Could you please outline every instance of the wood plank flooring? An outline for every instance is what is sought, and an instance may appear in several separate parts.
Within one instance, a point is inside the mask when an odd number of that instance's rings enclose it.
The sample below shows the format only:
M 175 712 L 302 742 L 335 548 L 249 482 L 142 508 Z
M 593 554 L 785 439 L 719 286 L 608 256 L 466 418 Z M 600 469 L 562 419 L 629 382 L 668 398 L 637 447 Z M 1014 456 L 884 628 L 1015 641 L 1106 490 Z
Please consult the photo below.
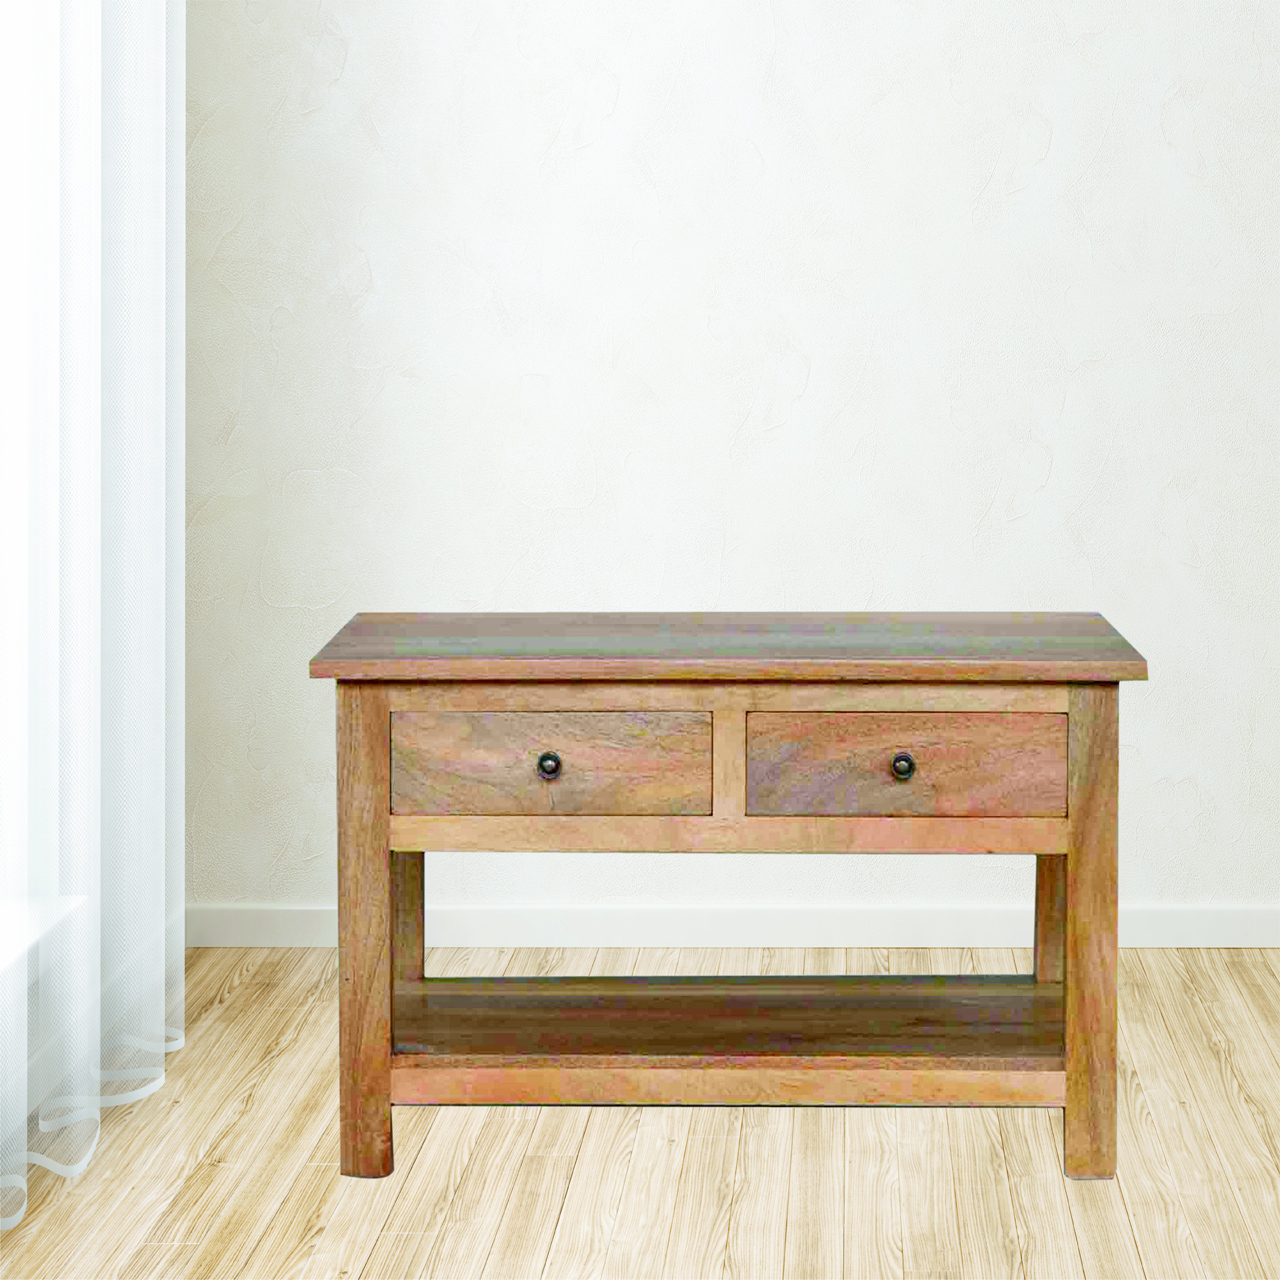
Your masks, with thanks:
M 1062 1178 L 1062 1112 L 1053 1109 L 396 1107 L 396 1173 L 380 1181 L 338 1176 L 335 958 L 328 949 L 201 949 L 188 952 L 187 1046 L 171 1058 L 165 1087 L 136 1105 L 104 1111 L 99 1149 L 87 1173 L 72 1181 L 32 1168 L 26 1219 L 0 1238 L 0 1272 L 5 1278 L 391 1280 L 452 1276 L 491 1280 L 557 1280 L 561 1278 L 961 1278 L 1277 1277 L 1280 1268 L 1280 950 L 1123 950 L 1120 959 L 1119 1173 L 1113 1182 L 1073 1182 Z M 429 976 L 1006 973 L 1030 970 L 1030 949 L 511 949 L 430 950 L 423 966 Z

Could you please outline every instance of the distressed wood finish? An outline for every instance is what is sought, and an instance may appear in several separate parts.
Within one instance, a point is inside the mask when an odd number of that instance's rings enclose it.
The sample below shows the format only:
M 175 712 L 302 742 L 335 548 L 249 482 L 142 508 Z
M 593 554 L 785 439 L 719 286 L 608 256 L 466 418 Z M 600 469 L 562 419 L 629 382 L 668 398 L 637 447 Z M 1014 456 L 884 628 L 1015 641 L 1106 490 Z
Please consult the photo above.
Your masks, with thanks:
M 1038 981 L 1061 983 L 1063 979 L 1064 960 L 1066 898 L 1066 868 L 1064 859 L 1040 855 L 1036 861 L 1036 889 L 1034 927 L 1034 972 Z
M 711 813 L 712 771 L 711 715 L 706 712 L 647 711 L 501 712 L 427 711 L 392 714 L 392 811 L 397 814 L 545 815 L 682 815 Z M 536 763 L 543 752 L 555 752 L 562 761 L 560 776 L 550 781 L 539 776 Z
M 709 1054 L 687 1065 L 669 1066 L 661 1061 L 620 1065 L 584 1064 L 574 1060 L 547 1065 L 442 1065 L 425 1054 L 396 1057 L 392 1073 L 392 1098 L 396 1104 L 491 1105 L 793 1106 L 798 1105 L 865 1106 L 964 1106 L 1063 1107 L 1065 1092 L 1064 1074 L 1055 1070 L 963 1070 L 948 1066 L 847 1065 L 838 1059 L 744 1059 L 731 1063 Z
M 392 1171 L 391 1117 L 392 913 L 389 825 L 390 712 L 385 688 L 375 684 L 338 682 L 337 698 L 339 1005 L 339 1089 L 341 1124 L 341 1173 L 354 1176 L 383 1177 Z
M 718 707 L 713 713 L 714 813 L 719 821 L 740 822 L 745 815 L 746 786 L 745 765 L 746 715 L 740 707 L 731 705 L 722 708 Z
M 1064 984 L 1067 1099 L 1064 1120 L 1064 1168 L 1068 1177 L 1113 1178 L 1116 1165 L 1117 944 L 1118 690 L 1116 684 L 1082 685 L 1070 690 L 1069 801 L 1071 840 L 1067 856 Z
M 1146 678 L 1146 661 L 1097 613 L 878 613 L 774 614 L 705 613 L 357 614 L 311 662 L 311 676 L 367 680 L 645 680 L 649 679 L 1088 682 Z
M 398 983 L 420 980 L 423 976 L 424 936 L 424 875 L 423 852 L 398 850 L 392 853 L 392 891 L 394 916 L 393 953 L 394 980 Z
M 576 817 L 420 816 L 394 815 L 389 822 L 393 849 L 486 852 L 490 850 L 715 853 L 993 853 L 1066 855 L 1069 835 L 1067 818 L 792 817 Z
M 924 683 L 738 682 L 679 681 L 655 682 L 440 682 L 392 682 L 387 685 L 392 711 L 581 711 L 654 710 L 733 712 L 770 711 L 863 711 L 1067 713 L 1069 693 L 1067 685 L 982 683 L 956 685 Z
M 1060 1105 L 1064 1095 L 1060 988 L 1017 977 L 670 977 L 459 980 L 429 981 L 398 988 L 393 1093 L 396 1102 L 594 1104 L 623 1102 L 724 1104 L 819 1103 L 853 1105 L 878 1103 Z
M 391 1169 L 389 1103 L 950 1104 L 1066 1107 L 1064 1166 L 1073 1177 L 1108 1177 L 1115 1164 L 1116 682 L 1147 677 L 1145 660 L 1098 614 L 426 614 L 356 616 L 312 662 L 312 675 L 339 677 L 342 1170 L 375 1175 Z M 432 950 L 422 962 L 422 898 L 431 850 L 728 853 L 1016 853 L 1037 855 L 1035 976 L 902 988 L 839 976 L 844 964 L 885 971 L 882 953 L 859 947 L 715 954 L 666 948 L 598 953 L 593 973 L 703 975 L 702 983 L 562 977 L 586 960 L 567 951 L 533 959 L 510 948 Z M 700 1187 L 656 1204 L 630 1171 L 618 1234 L 591 1270 L 741 1269 L 754 1254 L 718 1224 L 736 1119 L 704 1129 L 678 1118 L 640 1120 L 636 1145 L 642 1169 L 691 1152 Z M 821 1126 L 784 1126 L 824 1209 L 787 1216 L 798 1233 L 784 1255 L 770 1243 L 768 1266 L 831 1269 L 841 1254 L 804 1242 L 844 1212 L 822 1178 L 845 1165 L 813 1154 L 836 1140 Z M 365 1270 L 453 1271 L 473 1233 L 470 1207 L 435 1241 L 390 1245 Z M 577 1133 L 476 1123 L 496 1150 L 545 1148 L 558 1161 Z M 533 1245 L 514 1232 L 495 1257 L 498 1269 L 547 1249 L 546 1276 L 578 1249 L 547 1238 L 555 1192 Z M 662 1257 L 631 1232 L 654 1211 L 664 1215 L 676 1252 Z M 911 751 L 917 773 L 901 783 L 888 770 L 895 751 Z M 433 984 L 481 968 L 506 985 Z M 729 960 L 762 971 L 753 979 L 709 979 Z M 975 1162 L 989 1158 L 993 1130 L 969 1128 Z M 549 783 L 535 769 L 543 750 L 559 754 L 563 772 Z M 533 1173 L 503 1193 L 542 1206 Z M 763 977 L 782 963 L 831 988 Z M 978 966 L 977 952 L 950 949 L 945 967 Z M 389 1233 L 403 1241 L 429 1233 L 404 1225 Z M 1109 1200 L 1097 1221 L 1115 1220 Z
M 747 716 L 747 809 L 748 815 L 1061 816 L 1066 814 L 1067 716 L 1002 712 L 970 713 L 754 712 Z M 903 782 L 894 777 L 889 766 L 896 752 L 909 752 L 916 764 L 915 775 Z
M 1063 1052 L 1062 988 L 1019 976 L 853 976 L 817 974 L 810 976 L 666 976 L 431 979 L 396 987 L 396 1051 L 463 1059 L 497 1055 L 522 1059 L 703 1057 L 709 1042 L 723 1058 L 785 1056 L 906 1060 L 998 1070 L 1061 1069 Z

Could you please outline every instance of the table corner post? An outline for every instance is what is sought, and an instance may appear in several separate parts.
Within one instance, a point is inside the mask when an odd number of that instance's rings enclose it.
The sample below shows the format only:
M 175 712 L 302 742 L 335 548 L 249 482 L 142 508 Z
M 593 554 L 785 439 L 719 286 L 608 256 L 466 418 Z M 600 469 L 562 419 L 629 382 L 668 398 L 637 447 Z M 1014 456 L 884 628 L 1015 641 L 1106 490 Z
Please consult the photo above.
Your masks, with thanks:
M 393 1170 L 391 1115 L 392 913 L 390 845 L 390 705 L 386 687 L 376 682 L 337 681 L 339 1011 L 340 1172 L 349 1176 L 384 1177 Z
M 1067 855 L 1064 988 L 1066 1095 L 1064 1115 L 1064 1173 L 1073 1178 L 1113 1178 L 1116 1166 L 1117 961 L 1118 957 L 1118 684 L 1073 685 L 1070 693 L 1068 762 L 1070 843 Z

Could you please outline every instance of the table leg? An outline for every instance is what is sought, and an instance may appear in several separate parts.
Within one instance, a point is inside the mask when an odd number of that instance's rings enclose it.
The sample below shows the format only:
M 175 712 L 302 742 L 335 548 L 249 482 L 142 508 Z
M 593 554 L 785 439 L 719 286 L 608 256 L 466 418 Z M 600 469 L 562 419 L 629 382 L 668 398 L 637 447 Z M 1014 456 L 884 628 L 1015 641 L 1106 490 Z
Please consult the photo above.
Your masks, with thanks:
M 390 707 L 385 687 L 375 682 L 337 681 L 338 728 L 337 733 L 338 831 L 340 1172 L 345 1175 L 380 1178 L 392 1173 L 391 1090 L 392 908 L 389 847 L 390 773 Z
M 392 893 L 394 917 L 393 952 L 394 977 L 396 982 L 414 982 L 423 979 L 424 947 L 424 856 L 422 852 L 392 851 Z
M 1070 842 L 1067 856 L 1064 1001 L 1066 1070 L 1066 1101 L 1064 1117 L 1065 1174 L 1077 1178 L 1111 1178 L 1116 1168 L 1117 937 L 1118 689 L 1117 684 L 1073 685 L 1069 699 L 1068 748 Z
M 1034 973 L 1037 982 L 1059 983 L 1063 981 L 1066 895 L 1066 858 L 1055 855 L 1039 855 L 1036 860 L 1035 933 L 1034 944 Z

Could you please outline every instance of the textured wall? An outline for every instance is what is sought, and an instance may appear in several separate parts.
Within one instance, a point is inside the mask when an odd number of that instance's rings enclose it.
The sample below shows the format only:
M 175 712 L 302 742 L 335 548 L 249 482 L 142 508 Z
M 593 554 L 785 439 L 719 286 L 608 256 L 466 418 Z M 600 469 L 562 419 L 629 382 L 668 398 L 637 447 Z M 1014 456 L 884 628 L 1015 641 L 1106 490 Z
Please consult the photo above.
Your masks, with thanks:
M 1265 4 L 1115 6 L 1103 3 L 764 4 L 749 0 L 493 3 L 464 0 L 191 0 L 189 26 L 189 899 L 207 902 L 333 902 L 333 684 L 307 680 L 306 660 L 354 611 L 393 609 L 1100 609 L 1150 660 L 1152 682 L 1122 688 L 1122 893 L 1125 903 L 1257 903 L 1279 898 L 1277 611 L 1280 16 Z M 769 858 L 717 859 L 442 857 L 433 896 L 448 902 L 769 902 L 1028 901 L 1030 860 Z

